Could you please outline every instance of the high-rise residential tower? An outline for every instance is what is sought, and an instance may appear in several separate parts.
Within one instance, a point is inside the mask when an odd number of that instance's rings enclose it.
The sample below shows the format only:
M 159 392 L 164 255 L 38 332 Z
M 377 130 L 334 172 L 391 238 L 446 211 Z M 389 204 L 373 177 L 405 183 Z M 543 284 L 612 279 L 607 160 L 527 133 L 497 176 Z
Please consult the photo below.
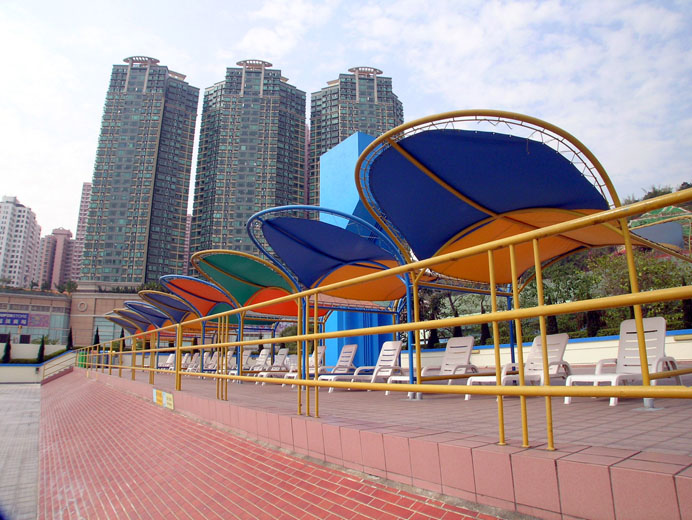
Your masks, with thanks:
M 82 256 L 86 232 L 88 215 L 92 186 L 88 181 L 83 184 L 80 202 L 78 219 L 73 249 L 73 262 L 72 271 L 69 279 L 75 281 L 79 280 L 82 261 Z
M 57 289 L 68 281 L 73 281 L 72 277 L 72 272 L 75 240 L 73 240 L 71 231 L 63 228 L 54 229 L 52 233 L 41 238 L 38 258 L 33 279 L 41 289 L 53 290 Z
M 259 210 L 280 205 L 304 203 L 305 121 L 306 96 L 304 92 L 291 85 L 279 70 L 271 68 L 273 64 L 259 60 L 245 60 L 237 63 L 238 68 L 227 68 L 225 79 L 205 89 L 198 154 L 191 233 L 191 252 L 207 249 L 224 248 L 247 252 L 256 251 L 244 228 L 248 218 Z
M 29 208 L 21 204 L 16 197 L 3 196 L 0 205 L 0 279 L 4 285 L 22 288 L 29 288 L 34 280 L 35 269 L 38 258 L 41 229 L 37 222 L 35 213 Z
M 328 82 L 327 87 L 311 94 L 310 137 L 310 158 L 307 195 L 309 204 L 319 204 L 319 162 L 320 156 L 356 132 L 362 132 L 375 137 L 403 123 L 403 105 L 392 90 L 392 78 L 381 76 L 382 71 L 371 67 L 357 67 L 349 69 L 350 74 L 340 74 L 338 79 Z
M 188 84 L 184 75 L 172 71 L 155 59 L 141 56 L 125 58 L 125 65 L 114 65 L 106 99 L 93 178 L 80 279 L 123 285 L 136 285 L 157 280 L 162 275 L 182 272 L 185 260 L 184 241 L 194 135 L 199 89 Z

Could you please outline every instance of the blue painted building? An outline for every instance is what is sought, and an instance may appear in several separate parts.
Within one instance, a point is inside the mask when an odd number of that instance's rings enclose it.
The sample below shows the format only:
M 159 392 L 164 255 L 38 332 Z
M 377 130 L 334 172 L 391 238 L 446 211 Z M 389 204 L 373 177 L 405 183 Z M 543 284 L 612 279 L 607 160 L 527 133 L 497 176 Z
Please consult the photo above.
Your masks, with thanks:
M 372 136 L 358 131 L 321 156 L 320 161 L 320 206 L 355 215 L 374 224 L 374 222 L 360 201 L 354 179 L 356 162 L 363 151 L 374 140 Z M 337 360 L 341 347 L 345 344 L 355 343 L 359 345 L 354 362 L 358 366 L 375 364 L 382 342 L 392 339 L 391 334 L 359 337 L 331 339 L 326 341 L 326 365 L 333 365 Z M 326 325 L 326 331 L 342 330 L 392 324 L 392 314 L 385 314 L 339 311 L 332 313 Z

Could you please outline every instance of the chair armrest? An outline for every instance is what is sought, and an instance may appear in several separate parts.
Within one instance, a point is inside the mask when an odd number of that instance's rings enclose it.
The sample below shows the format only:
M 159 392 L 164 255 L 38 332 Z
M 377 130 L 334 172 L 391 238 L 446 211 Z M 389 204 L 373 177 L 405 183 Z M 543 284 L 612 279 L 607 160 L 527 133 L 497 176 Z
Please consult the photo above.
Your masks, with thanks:
M 559 371 L 559 367 L 563 367 L 564 370 L 566 375 L 567 376 L 571 375 L 572 372 L 571 367 L 569 363 L 565 361 L 554 361 L 547 363 L 549 367 L 553 366 L 557 366 L 558 368 L 558 373 Z
M 454 366 L 453 374 L 462 373 L 477 373 L 478 371 L 477 367 L 475 365 L 471 364 L 459 364 Z
M 596 364 L 595 374 L 599 374 L 603 373 L 603 369 L 605 365 L 610 364 L 617 364 L 617 359 L 615 358 L 606 358 L 608 359 L 603 359 L 598 361 L 597 366 Z
M 372 375 L 373 377 L 377 376 L 380 372 L 384 371 L 388 371 L 391 370 L 391 374 L 389 375 L 393 375 L 396 373 L 402 374 L 402 368 L 399 366 L 394 366 L 392 367 L 374 367 L 374 370 Z
M 358 375 L 365 371 L 371 371 L 375 370 L 376 367 L 374 366 L 361 366 L 356 369 L 353 375 Z
M 504 378 L 510 370 L 511 371 L 517 370 L 520 368 L 519 367 L 518 363 L 508 363 L 504 365 L 503 364 L 501 375 Z
M 425 376 L 429 374 L 429 372 L 439 372 L 441 368 L 441 366 L 425 366 L 427 367 L 423 367 L 421 374 L 423 376 Z
M 677 370 L 677 363 L 674 357 L 670 356 L 662 356 L 655 359 L 653 365 L 656 372 L 661 372 L 666 370 L 666 363 L 668 366 L 668 370 Z

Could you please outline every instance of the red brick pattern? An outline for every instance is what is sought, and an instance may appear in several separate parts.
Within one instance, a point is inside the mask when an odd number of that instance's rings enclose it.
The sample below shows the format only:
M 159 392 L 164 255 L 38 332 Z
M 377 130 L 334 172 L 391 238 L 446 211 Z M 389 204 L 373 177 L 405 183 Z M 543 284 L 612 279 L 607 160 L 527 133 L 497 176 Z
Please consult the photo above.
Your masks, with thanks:
M 354 476 L 272 450 L 156 406 L 144 400 L 87 379 L 76 372 L 42 387 L 39 501 L 39 518 L 157 519 L 162 518 L 206 518 L 393 519 L 404 518 L 412 520 L 494 518 L 489 516 Z M 260 433 L 279 428 L 288 435 L 312 441 L 315 434 L 310 427 L 306 432 L 295 426 L 286 431 L 281 420 L 279 425 L 256 421 L 254 414 L 244 411 L 241 421 L 251 428 L 255 424 Z

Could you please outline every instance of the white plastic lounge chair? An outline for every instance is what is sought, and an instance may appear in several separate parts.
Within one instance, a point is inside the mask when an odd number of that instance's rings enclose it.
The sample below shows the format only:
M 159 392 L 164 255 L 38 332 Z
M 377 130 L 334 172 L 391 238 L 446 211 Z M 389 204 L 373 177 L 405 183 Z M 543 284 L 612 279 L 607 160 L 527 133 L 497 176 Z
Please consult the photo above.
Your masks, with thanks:
M 254 362 L 251 366 L 250 371 L 256 372 L 257 371 L 261 371 L 265 369 L 269 360 L 269 356 L 271 351 L 272 350 L 268 348 L 264 348 L 259 354 Z
M 205 372 L 216 372 L 218 367 L 219 352 L 216 349 L 211 355 L 209 359 L 205 359 L 203 370 Z
M 319 380 L 333 381 L 336 376 L 347 376 L 351 378 L 356 369 L 353 360 L 358 348 L 358 344 L 347 344 L 342 347 L 337 363 L 333 366 L 326 366 L 320 367 L 320 371 L 324 372 L 318 376 Z M 297 371 L 286 376 L 288 378 L 293 379 L 297 379 Z M 334 388 L 329 388 L 330 393 Z
M 164 362 L 160 364 L 159 368 L 161 369 L 168 370 L 174 370 L 175 368 L 175 353 L 170 353 Z
M 564 359 L 564 354 L 569 337 L 566 333 L 547 335 L 548 366 L 550 379 L 557 378 L 567 378 L 571 373 L 571 367 Z M 541 335 L 535 337 L 524 363 L 524 378 L 526 383 L 544 385 L 543 363 L 543 352 Z M 503 365 L 501 376 L 501 385 L 519 383 L 519 374 L 509 374 L 510 371 L 518 370 L 518 363 L 511 363 Z M 473 376 L 468 379 L 467 385 L 480 384 L 496 384 L 496 378 L 493 374 L 486 376 Z M 465 400 L 470 400 L 471 394 L 466 394 Z
M 186 352 L 183 356 L 181 360 L 181 370 L 186 370 L 190 363 L 192 358 L 192 355 L 188 352 Z
M 267 369 L 262 371 L 257 374 L 257 377 L 281 377 L 288 371 L 287 358 L 289 349 L 286 347 L 281 347 L 274 357 L 274 361 Z M 262 386 L 266 383 L 262 382 Z
M 236 355 L 235 348 L 230 348 L 227 354 L 227 374 L 235 373 L 238 367 Z M 243 350 L 243 356 L 242 362 L 243 370 L 249 370 L 250 368 L 251 359 L 250 357 L 255 351 L 255 349 L 251 347 L 245 347 Z
M 347 344 L 342 347 L 337 363 L 333 366 L 326 366 L 322 367 L 324 371 L 323 375 L 319 375 L 318 379 L 331 380 L 330 377 L 336 375 L 342 375 L 353 374 L 357 367 L 352 363 L 358 348 L 358 344 Z
M 198 353 L 194 353 L 191 358 L 187 366 L 186 371 L 190 372 L 194 372 L 198 371 L 200 363 L 200 354 Z
M 450 376 L 459 374 L 476 373 L 478 372 L 477 366 L 470 364 L 470 359 L 474 344 L 474 336 L 465 336 L 463 337 L 455 337 L 448 340 L 440 366 L 427 366 L 422 368 L 422 377 L 431 376 Z M 409 383 L 409 375 L 395 375 L 388 378 L 388 383 Z M 459 383 L 464 384 L 467 382 L 463 379 L 455 379 L 451 378 L 447 380 L 447 384 Z M 444 381 L 436 381 L 433 383 L 441 383 Z M 389 390 L 384 395 L 389 395 Z
M 399 357 L 402 345 L 402 341 L 387 341 L 383 343 L 377 362 L 375 366 L 362 366 L 357 368 L 353 374 L 349 375 L 333 375 L 331 374 L 320 376 L 319 379 L 333 381 L 370 382 L 384 382 L 395 373 L 401 373 L 401 368 L 399 365 Z M 334 390 L 330 387 L 329 392 Z
M 318 374 L 322 374 L 326 371 L 326 367 L 324 365 L 325 345 L 318 345 Z M 283 376 L 289 379 L 293 379 L 297 378 L 297 358 L 295 363 L 288 363 L 289 369 L 288 373 Z M 314 369 L 314 352 L 308 355 L 309 362 L 308 365 L 308 377 L 314 377 L 315 370 Z
M 635 320 L 626 320 L 621 323 L 617 358 L 603 359 L 598 362 L 594 374 L 578 374 L 569 376 L 566 381 L 566 386 L 571 386 L 577 383 L 587 383 L 597 387 L 600 383 L 609 384 L 613 386 L 642 381 L 641 372 L 641 365 Z M 654 372 L 677 369 L 677 364 L 674 358 L 665 355 L 666 320 L 662 317 L 643 318 L 643 324 L 649 371 Z M 614 372 L 604 372 L 605 365 L 615 364 Z M 610 397 L 610 406 L 618 405 L 618 397 Z M 566 396 L 564 400 L 565 404 L 570 404 L 572 397 Z M 680 376 L 676 376 L 677 384 L 681 384 Z M 650 384 L 655 385 L 658 380 L 652 380 Z

